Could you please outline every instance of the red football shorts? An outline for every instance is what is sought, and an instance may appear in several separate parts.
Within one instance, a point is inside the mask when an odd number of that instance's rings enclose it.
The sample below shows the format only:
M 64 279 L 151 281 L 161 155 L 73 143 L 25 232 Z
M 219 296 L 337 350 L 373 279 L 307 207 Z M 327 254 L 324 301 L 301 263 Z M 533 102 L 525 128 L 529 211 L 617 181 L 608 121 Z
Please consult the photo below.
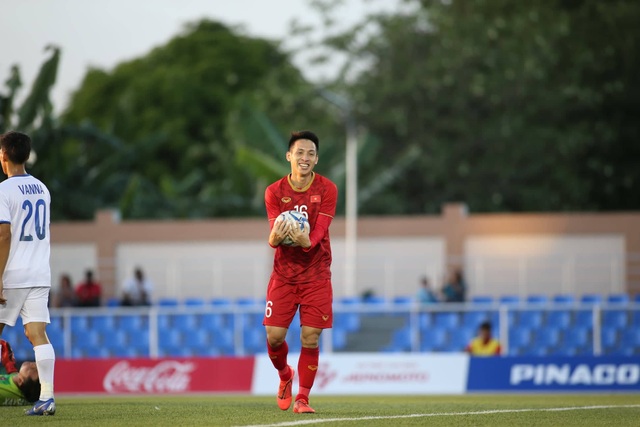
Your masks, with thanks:
M 262 325 L 289 328 L 289 327 L 299 307 L 301 325 L 321 329 L 331 328 L 333 320 L 332 303 L 332 286 L 330 280 L 325 280 L 300 284 L 291 284 L 277 280 L 272 277 L 268 285 L 264 320 Z

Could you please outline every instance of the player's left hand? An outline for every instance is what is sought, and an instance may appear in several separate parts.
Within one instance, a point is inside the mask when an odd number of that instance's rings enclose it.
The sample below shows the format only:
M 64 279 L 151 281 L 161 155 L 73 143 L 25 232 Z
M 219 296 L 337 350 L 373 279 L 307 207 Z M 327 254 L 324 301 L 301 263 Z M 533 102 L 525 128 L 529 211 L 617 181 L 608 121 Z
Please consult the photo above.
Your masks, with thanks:
M 293 246 L 307 248 L 311 246 L 311 244 L 308 232 L 298 227 L 292 227 L 288 232 L 289 236 L 293 242 Z
M 6 304 L 7 301 L 3 294 L 3 291 L 0 287 L 0 305 L 2 305 Z

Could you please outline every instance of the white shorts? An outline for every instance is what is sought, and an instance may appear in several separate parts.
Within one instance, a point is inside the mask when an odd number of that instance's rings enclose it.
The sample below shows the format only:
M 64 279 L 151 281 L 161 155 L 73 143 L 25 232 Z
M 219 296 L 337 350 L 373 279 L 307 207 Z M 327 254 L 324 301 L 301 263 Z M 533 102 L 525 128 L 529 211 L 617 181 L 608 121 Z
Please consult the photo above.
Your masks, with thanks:
M 33 288 L 3 289 L 3 294 L 7 301 L 6 305 L 0 305 L 0 323 L 14 327 L 19 314 L 22 317 L 23 325 L 32 322 L 39 322 L 50 323 L 48 306 L 48 302 L 50 287 L 37 287 Z

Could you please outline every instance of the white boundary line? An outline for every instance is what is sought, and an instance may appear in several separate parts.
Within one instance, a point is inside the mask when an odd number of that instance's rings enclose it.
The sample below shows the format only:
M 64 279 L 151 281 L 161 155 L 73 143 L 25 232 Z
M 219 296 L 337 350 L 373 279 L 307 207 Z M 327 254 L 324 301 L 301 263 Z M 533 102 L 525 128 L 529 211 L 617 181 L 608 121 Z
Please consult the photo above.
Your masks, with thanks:
M 430 417 L 453 416 L 482 415 L 531 412 L 553 412 L 583 410 L 606 409 L 629 408 L 640 408 L 640 404 L 631 404 L 627 405 L 607 405 L 570 407 L 540 408 L 510 409 L 463 412 L 437 413 L 415 414 L 404 415 L 345 418 L 309 419 L 304 420 L 283 422 L 271 424 L 260 424 L 244 426 L 245 427 L 279 427 L 296 426 L 326 423 L 348 421 L 360 421 L 373 420 L 396 419 L 413 418 Z M 304 416 L 314 416 L 312 415 L 301 415 Z

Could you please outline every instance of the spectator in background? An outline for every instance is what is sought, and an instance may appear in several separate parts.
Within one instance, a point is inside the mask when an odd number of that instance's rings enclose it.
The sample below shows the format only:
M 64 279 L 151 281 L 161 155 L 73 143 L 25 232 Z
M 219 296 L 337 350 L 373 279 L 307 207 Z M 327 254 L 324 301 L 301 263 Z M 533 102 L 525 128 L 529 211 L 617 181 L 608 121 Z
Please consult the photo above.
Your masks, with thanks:
M 466 286 L 463 277 L 462 271 L 459 269 L 454 269 L 451 273 L 447 282 L 444 287 L 442 291 L 445 302 L 464 302 L 465 300 Z
M 151 304 L 151 297 L 153 285 L 149 279 L 145 278 L 143 270 L 139 267 L 137 267 L 134 272 L 134 276 L 126 281 L 123 287 L 123 297 L 121 303 L 124 306 L 143 306 Z
M 78 306 L 83 307 L 91 307 L 100 306 L 101 302 L 101 284 L 95 281 L 94 282 L 93 271 L 88 269 L 85 273 L 85 281 L 77 285 L 75 292 L 76 294 Z
M 476 338 L 472 339 L 464 350 L 473 356 L 497 356 L 501 354 L 501 347 L 499 341 L 492 337 L 492 326 L 490 322 L 486 321 L 481 323 L 478 330 L 478 334 Z
M 420 280 L 420 287 L 416 295 L 417 299 L 420 303 L 426 304 L 435 303 L 439 301 L 434 291 L 431 289 L 429 281 L 427 276 L 422 276 Z
M 60 278 L 60 283 L 58 291 L 56 295 L 55 302 L 55 307 L 72 307 L 77 306 L 77 300 L 76 295 L 73 288 L 71 277 L 67 274 L 62 274 Z

